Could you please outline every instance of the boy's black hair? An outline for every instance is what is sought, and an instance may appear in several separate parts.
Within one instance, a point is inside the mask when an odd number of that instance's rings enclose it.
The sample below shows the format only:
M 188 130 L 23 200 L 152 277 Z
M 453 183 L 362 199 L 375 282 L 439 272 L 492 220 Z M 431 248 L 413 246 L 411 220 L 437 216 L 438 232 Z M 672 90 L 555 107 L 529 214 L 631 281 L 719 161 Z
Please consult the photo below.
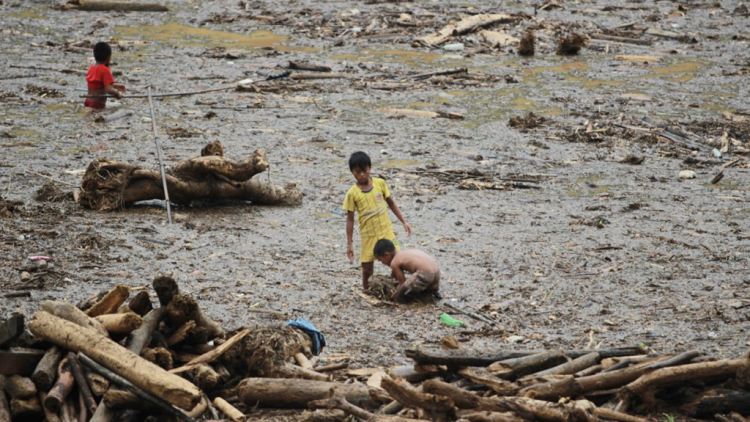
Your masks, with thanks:
M 97 62 L 103 62 L 112 55 L 111 46 L 106 42 L 98 42 L 95 46 L 93 51 L 94 53 L 94 57 Z
M 365 152 L 360 151 L 353 153 L 350 157 L 349 162 L 350 172 L 355 168 L 361 169 L 363 170 L 369 167 L 372 167 L 370 158 Z
M 394 243 L 390 240 L 386 239 L 381 239 L 376 242 L 373 253 L 376 257 L 380 257 L 384 256 L 386 252 L 395 252 L 396 250 Z

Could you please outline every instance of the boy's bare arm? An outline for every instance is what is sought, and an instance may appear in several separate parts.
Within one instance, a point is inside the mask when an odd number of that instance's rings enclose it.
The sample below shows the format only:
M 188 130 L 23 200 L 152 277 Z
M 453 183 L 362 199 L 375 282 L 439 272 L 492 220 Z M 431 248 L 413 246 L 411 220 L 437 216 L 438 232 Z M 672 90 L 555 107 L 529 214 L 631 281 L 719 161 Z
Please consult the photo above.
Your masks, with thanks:
M 392 271 L 392 275 L 398 282 L 399 287 L 401 285 L 406 281 L 405 276 L 403 272 L 400 267 L 396 264 L 392 263 L 391 265 Z
M 410 226 L 406 221 L 401 212 L 399 208 L 391 196 L 390 196 L 385 200 L 391 210 L 394 214 L 399 220 L 402 224 L 407 233 L 408 236 L 411 236 L 412 230 Z
M 354 217 L 354 212 L 348 210 L 347 215 L 346 229 L 347 243 L 347 256 L 351 262 L 354 260 L 353 239 Z
M 123 95 L 122 92 L 115 87 L 116 84 L 110 84 L 105 87 L 105 92 L 108 94 L 113 95 L 119 99 L 121 99 Z

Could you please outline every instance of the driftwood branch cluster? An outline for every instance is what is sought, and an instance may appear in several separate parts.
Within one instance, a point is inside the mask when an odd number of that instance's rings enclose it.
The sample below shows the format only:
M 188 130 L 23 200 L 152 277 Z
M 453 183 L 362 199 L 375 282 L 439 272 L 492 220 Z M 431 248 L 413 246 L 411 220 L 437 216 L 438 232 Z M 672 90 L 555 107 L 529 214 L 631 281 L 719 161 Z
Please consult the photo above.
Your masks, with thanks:
M 223 149 L 218 140 L 202 149 L 202 156 L 181 161 L 167 171 L 166 178 L 167 188 L 171 202 L 186 205 L 194 201 L 227 200 L 246 200 L 255 204 L 276 205 L 299 205 L 302 201 L 302 193 L 292 184 L 282 187 L 253 176 L 266 170 L 269 166 L 265 151 L 257 150 L 243 161 L 235 161 L 223 157 Z M 140 201 L 165 198 L 162 178 L 158 170 L 144 169 L 136 165 L 119 162 L 105 158 L 98 158 L 89 164 L 81 183 L 81 190 L 78 202 L 85 207 L 102 211 L 119 209 L 125 206 Z

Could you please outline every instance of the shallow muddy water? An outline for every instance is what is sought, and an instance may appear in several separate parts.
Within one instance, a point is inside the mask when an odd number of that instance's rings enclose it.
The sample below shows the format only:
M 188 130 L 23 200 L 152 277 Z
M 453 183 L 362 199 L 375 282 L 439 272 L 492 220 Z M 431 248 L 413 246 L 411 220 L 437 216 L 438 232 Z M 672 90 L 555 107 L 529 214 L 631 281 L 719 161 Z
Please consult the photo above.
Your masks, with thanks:
M 27 268 L 40 285 L 29 298 L 0 298 L 0 317 L 18 310 L 30 317 L 43 299 L 78 301 L 117 283 L 146 287 L 158 273 L 172 273 L 183 289 L 195 295 L 204 309 L 228 328 L 275 322 L 249 310 L 270 309 L 309 319 L 327 336 L 325 355 L 345 355 L 356 366 L 407 364 L 403 349 L 418 346 L 438 347 L 441 336 L 455 334 L 468 347 L 491 350 L 601 347 L 643 344 L 659 353 L 694 349 L 719 357 L 736 357 L 748 350 L 747 321 L 750 307 L 748 182 L 750 177 L 745 156 L 730 152 L 715 158 L 712 143 L 726 131 L 742 145 L 750 142 L 747 131 L 729 129 L 722 113 L 748 109 L 748 16 L 733 16 L 734 2 L 722 1 L 720 7 L 697 6 L 684 17 L 645 23 L 645 15 L 671 13 L 672 3 L 641 4 L 642 10 L 602 10 L 610 2 L 580 2 L 547 13 L 521 3 L 442 5 L 430 2 L 391 4 L 253 2 L 246 10 L 234 1 L 164 2 L 174 10 L 164 13 L 103 13 L 53 10 L 56 1 L 0 2 L 3 58 L 0 85 L 0 196 L 22 205 L 1 219 L 0 281 L 3 293 L 21 287 L 20 272 Z M 81 110 L 85 70 L 93 63 L 89 47 L 65 48 L 68 43 L 112 41 L 115 78 L 140 95 L 152 84 L 155 93 L 198 91 L 279 73 L 290 60 L 330 66 L 349 79 L 285 81 L 280 91 L 242 92 L 231 90 L 155 101 L 156 115 L 167 166 L 196 155 L 207 142 L 221 140 L 227 158 L 241 160 L 258 148 L 267 150 L 271 171 L 257 176 L 282 184 L 295 181 L 305 194 L 302 207 L 272 207 L 233 202 L 173 208 L 175 223 L 170 226 L 158 200 L 104 214 L 67 202 L 38 202 L 33 195 L 51 177 L 66 192 L 75 188 L 88 164 L 98 156 L 158 168 L 146 99 L 123 99 L 110 109 L 130 109 L 130 118 L 96 124 Z M 399 224 L 393 224 L 402 247 L 423 249 L 439 259 L 444 277 L 442 294 L 455 305 L 490 315 L 498 321 L 494 328 L 457 314 L 468 326 L 458 329 L 440 324 L 441 306 L 375 304 L 362 295 L 359 267 L 346 259 L 345 219 L 337 213 L 353 180 L 346 164 L 349 154 L 363 149 L 373 158 L 373 174 L 382 174 L 415 234 L 408 238 Z M 426 20 L 420 36 L 437 30 L 466 10 L 528 14 L 521 24 L 504 26 L 514 36 L 533 26 L 540 39 L 534 58 L 519 58 L 512 49 L 469 57 L 407 43 L 368 42 L 352 35 L 382 16 L 407 12 Z M 574 57 L 555 56 L 552 35 L 565 24 L 584 33 L 633 21 L 695 35 L 697 44 L 661 38 L 648 47 L 594 43 Z M 695 122 L 716 121 L 712 128 L 689 138 L 700 147 L 686 148 L 664 139 L 642 139 L 610 124 L 648 119 L 694 129 Z M 540 189 L 464 190 L 429 169 L 476 169 L 495 178 L 537 178 Z M 405 76 L 466 66 L 472 78 L 419 83 Z M 464 120 L 388 114 L 382 108 L 461 113 Z M 511 128 L 508 119 L 531 112 L 549 120 L 527 131 Z M 645 64 L 616 60 L 615 55 L 659 55 L 660 62 Z M 372 86 L 379 82 L 414 81 L 407 90 L 381 90 Z M 34 268 L 27 256 L 52 256 L 51 268 Z M 324 29 L 343 27 L 349 30 L 340 46 Z M 57 90 L 59 97 L 36 95 L 30 85 Z M 621 163 L 629 154 L 646 158 L 640 166 Z M 469 51 L 478 48 L 475 36 L 462 37 Z M 680 170 L 695 170 L 696 179 L 678 179 Z M 713 185 L 709 181 L 723 169 L 724 179 Z M 376 262 L 377 276 L 390 273 Z

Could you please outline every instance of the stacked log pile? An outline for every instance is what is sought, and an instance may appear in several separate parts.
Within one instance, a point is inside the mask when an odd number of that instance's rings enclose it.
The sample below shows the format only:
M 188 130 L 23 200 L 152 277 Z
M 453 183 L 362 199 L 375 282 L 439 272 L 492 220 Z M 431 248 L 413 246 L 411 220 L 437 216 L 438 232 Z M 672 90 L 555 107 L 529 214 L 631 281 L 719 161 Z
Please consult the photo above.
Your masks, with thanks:
M 455 338 L 445 337 L 440 350 L 412 349 L 404 351 L 414 364 L 387 369 L 375 368 L 347 369 L 346 363 L 314 368 L 313 342 L 306 332 L 291 326 L 266 326 L 227 332 L 203 312 L 195 299 L 181 292 L 171 276 L 158 276 L 152 283 L 159 305 L 154 309 L 149 293 L 144 289 L 131 297 L 131 289 L 121 284 L 76 306 L 65 302 L 45 301 L 27 326 L 34 338 L 24 338 L 24 319 L 17 315 L 0 325 L 0 348 L 0 356 L 0 422 L 50 421 L 84 421 L 142 420 L 150 415 L 176 420 L 218 419 L 222 416 L 235 422 L 247 420 L 246 414 L 265 408 L 300 408 L 294 420 L 321 421 L 343 421 L 351 415 L 362 420 L 400 422 L 420 420 L 447 421 L 553 422 L 609 420 L 627 422 L 645 422 L 664 415 L 737 422 L 746 422 L 750 411 L 750 354 L 732 359 L 710 359 L 695 351 L 657 357 L 640 346 L 590 350 L 506 351 L 481 352 L 460 349 Z

